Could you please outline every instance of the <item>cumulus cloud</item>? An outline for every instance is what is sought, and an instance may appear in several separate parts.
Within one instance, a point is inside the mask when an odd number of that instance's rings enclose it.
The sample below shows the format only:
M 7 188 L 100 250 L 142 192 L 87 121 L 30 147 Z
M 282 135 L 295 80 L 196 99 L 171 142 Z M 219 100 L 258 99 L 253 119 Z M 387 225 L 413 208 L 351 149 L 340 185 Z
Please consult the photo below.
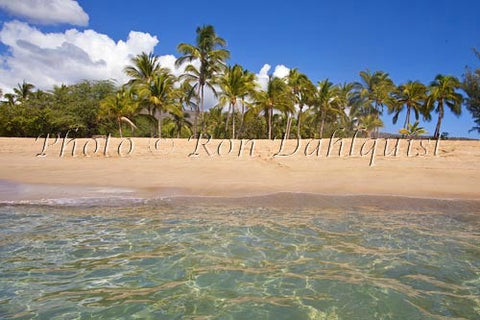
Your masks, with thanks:
M 265 64 L 261 69 L 256 75 L 257 82 L 262 90 L 266 90 L 268 85 L 269 77 L 270 77 L 269 72 L 272 68 L 270 64 Z M 274 77 L 282 78 L 288 75 L 291 69 L 283 65 L 277 65 L 274 70 L 273 74 L 271 75 Z
M 158 38 L 147 33 L 131 31 L 127 39 L 116 42 L 106 35 L 92 30 L 81 31 L 72 29 L 57 33 L 44 33 L 40 30 L 23 22 L 13 21 L 4 24 L 0 32 L 0 41 L 8 48 L 7 52 L 0 56 L 0 87 L 5 93 L 10 91 L 24 80 L 34 84 L 38 89 L 49 90 L 55 85 L 72 84 L 84 80 L 102 80 L 111 79 L 116 80 L 119 85 L 129 81 L 123 71 L 124 67 L 131 63 L 131 58 L 143 52 L 152 52 L 158 42 Z M 175 66 L 176 57 L 170 54 L 158 57 L 161 67 L 168 68 L 176 76 L 183 74 L 186 64 L 179 67 Z M 260 87 L 265 91 L 269 78 L 269 72 L 273 69 L 266 63 L 256 75 Z M 211 90 L 205 89 L 205 109 L 210 108 L 218 103 Z M 278 65 L 273 68 L 274 77 L 283 77 L 289 73 L 289 67 Z M 198 69 L 199 61 L 192 61 Z
M 158 41 L 157 37 L 147 33 L 131 31 L 126 41 L 121 40 L 116 42 L 106 35 L 98 33 L 92 30 L 79 31 L 75 29 L 68 30 L 63 33 L 45 33 L 25 23 L 17 21 L 12 21 L 4 24 L 0 32 L 0 41 L 8 47 L 8 53 L 0 56 L 0 88 L 11 89 L 24 80 L 32 83 L 42 89 L 49 89 L 54 85 L 75 83 L 82 80 L 95 80 L 114 79 L 121 83 L 128 81 L 122 70 L 129 63 L 132 57 L 142 52 L 152 52 Z M 162 56 L 161 61 L 162 65 L 170 66 L 174 60 L 174 56 Z
M 271 68 L 272 67 L 268 64 L 265 64 L 261 69 L 256 75 L 257 82 L 262 90 L 266 90 L 268 85 L 269 78 L 269 74 L 268 73 Z
M 10 13 L 11 15 L 24 18 L 31 22 L 48 25 L 57 24 L 68 24 L 82 26 L 87 26 L 89 21 L 89 16 L 80 6 L 76 1 L 72 0 L 0 0 L 0 8 Z
M 277 65 L 275 68 L 273 75 L 275 77 L 281 78 L 285 77 L 289 74 L 290 70 L 291 69 L 283 65 Z

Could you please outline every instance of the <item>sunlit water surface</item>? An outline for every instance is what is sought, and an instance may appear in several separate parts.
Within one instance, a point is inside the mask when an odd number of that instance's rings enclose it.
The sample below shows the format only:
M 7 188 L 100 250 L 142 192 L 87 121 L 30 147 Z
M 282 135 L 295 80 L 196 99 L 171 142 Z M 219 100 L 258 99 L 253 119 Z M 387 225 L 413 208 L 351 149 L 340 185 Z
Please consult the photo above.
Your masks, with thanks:
M 4 205 L 0 208 L 0 318 L 17 319 L 258 319 L 480 319 L 480 215 L 471 213 L 446 213 L 379 212 L 363 210 L 340 211 L 251 208 L 132 205 L 128 207 Z

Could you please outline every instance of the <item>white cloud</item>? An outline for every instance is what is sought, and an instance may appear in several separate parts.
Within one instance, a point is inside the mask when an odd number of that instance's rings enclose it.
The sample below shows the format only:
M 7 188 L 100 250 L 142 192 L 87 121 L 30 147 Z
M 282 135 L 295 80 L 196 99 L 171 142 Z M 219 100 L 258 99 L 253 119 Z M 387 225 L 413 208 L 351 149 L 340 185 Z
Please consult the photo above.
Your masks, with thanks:
M 262 90 L 266 90 L 268 85 L 269 78 L 269 74 L 268 73 L 271 68 L 272 67 L 268 64 L 265 64 L 261 69 L 257 75 L 256 73 L 256 76 L 257 82 Z
M 96 80 L 115 79 L 119 85 L 128 81 L 127 77 L 123 72 L 124 67 L 131 63 L 131 58 L 142 52 L 152 52 L 158 41 L 157 37 L 146 33 L 131 31 L 126 41 L 122 40 L 116 42 L 106 35 L 92 30 L 79 31 L 73 28 L 62 33 L 45 33 L 25 23 L 17 21 L 12 21 L 4 24 L 0 32 L 0 41 L 8 47 L 8 52 L 0 56 L 0 87 L 5 93 L 10 91 L 24 80 L 34 84 L 38 89 L 49 90 L 55 85 L 76 83 L 83 80 Z M 176 57 L 172 55 L 164 55 L 159 57 L 159 62 L 162 67 L 167 68 L 176 76 L 180 76 L 184 71 L 186 64 L 179 67 L 175 66 Z M 261 88 L 265 90 L 269 79 L 269 71 L 273 68 L 266 63 L 256 75 Z M 210 89 L 205 89 L 205 108 L 208 109 L 218 103 Z M 282 65 L 276 65 L 272 76 L 281 77 L 287 75 L 290 69 Z M 199 61 L 192 61 L 198 69 Z
M 277 65 L 275 68 L 273 75 L 274 77 L 283 78 L 285 77 L 289 74 L 290 70 L 291 69 L 283 65 Z
M 12 21 L 4 24 L 0 32 L 0 41 L 8 47 L 8 54 L 0 55 L 0 87 L 6 91 L 14 87 L 23 80 L 35 84 L 37 88 L 46 89 L 51 89 L 53 85 L 70 84 L 86 79 L 91 80 L 115 79 L 121 83 L 128 81 L 122 69 L 130 62 L 130 58 L 142 52 L 152 52 L 158 41 L 157 37 L 146 33 L 131 31 L 126 41 L 121 40 L 116 42 L 106 35 L 98 33 L 92 30 L 79 31 L 75 29 L 68 30 L 63 33 L 45 33 L 25 23 L 17 21 Z M 165 56 L 160 58 L 162 63 L 170 65 L 174 56 Z
M 67 24 L 83 26 L 87 26 L 89 21 L 89 16 L 80 6 L 76 1 L 70 0 L 0 0 L 0 9 L 2 9 L 17 17 L 22 17 L 32 22 L 49 25 L 50 24 Z
M 257 82 L 262 90 L 266 90 L 268 85 L 269 77 L 270 77 L 269 72 L 272 68 L 270 64 L 265 64 L 261 69 L 256 75 Z M 283 65 L 277 65 L 274 69 L 272 76 L 275 77 L 279 78 L 283 78 L 289 74 L 290 70 L 291 69 Z

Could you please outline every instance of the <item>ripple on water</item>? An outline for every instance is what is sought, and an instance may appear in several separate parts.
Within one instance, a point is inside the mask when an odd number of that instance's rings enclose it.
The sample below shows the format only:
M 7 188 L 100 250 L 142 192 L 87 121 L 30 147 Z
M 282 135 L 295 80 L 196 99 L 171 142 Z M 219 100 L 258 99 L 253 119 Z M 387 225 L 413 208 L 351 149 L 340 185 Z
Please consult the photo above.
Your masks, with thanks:
M 480 319 L 480 216 L 469 213 L 419 213 L 403 212 L 373 213 L 363 209 L 333 211 L 306 209 L 276 209 L 217 206 L 210 207 L 138 205 L 126 207 L 73 207 L 4 205 L 0 207 L 0 318 L 22 319 L 27 318 L 57 319 L 80 318 L 135 318 L 172 319 L 187 316 L 191 318 L 254 319 Z

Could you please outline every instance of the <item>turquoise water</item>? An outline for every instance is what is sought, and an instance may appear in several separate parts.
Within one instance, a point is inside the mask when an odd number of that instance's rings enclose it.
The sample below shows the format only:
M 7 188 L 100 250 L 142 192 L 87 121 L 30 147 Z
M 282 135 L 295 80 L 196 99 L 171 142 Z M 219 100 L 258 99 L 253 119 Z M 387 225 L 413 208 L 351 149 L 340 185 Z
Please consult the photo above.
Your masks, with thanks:
M 208 206 L 157 205 L 140 204 L 123 207 L 30 205 L 0 205 L 0 318 L 7 319 L 334 319 L 480 319 L 480 215 L 466 212 L 438 213 L 398 211 L 386 212 L 355 208 L 348 210 L 296 209 L 270 209 L 262 207 Z

